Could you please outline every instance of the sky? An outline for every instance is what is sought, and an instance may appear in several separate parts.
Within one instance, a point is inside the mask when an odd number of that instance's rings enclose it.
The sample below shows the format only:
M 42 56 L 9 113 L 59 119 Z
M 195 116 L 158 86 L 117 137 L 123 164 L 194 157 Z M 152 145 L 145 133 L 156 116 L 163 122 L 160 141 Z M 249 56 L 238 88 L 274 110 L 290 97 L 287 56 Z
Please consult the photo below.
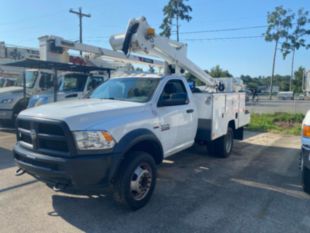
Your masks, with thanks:
M 191 15 L 193 19 L 189 23 L 181 22 L 180 32 L 181 30 L 180 40 L 188 44 L 188 57 L 203 69 L 209 69 L 217 65 L 227 70 L 235 76 L 245 75 L 258 76 L 267 76 L 271 74 L 274 44 L 265 42 L 263 38 L 256 37 L 264 34 L 265 28 L 259 27 L 245 30 L 231 31 L 216 31 L 223 29 L 258 26 L 266 25 L 267 12 L 272 10 L 277 6 L 281 5 L 294 11 L 302 7 L 310 11 L 310 0 L 189 0 L 188 4 L 193 8 Z M 22 46 L 39 47 L 38 38 L 43 35 L 57 35 L 72 40 L 78 40 L 79 36 L 78 17 L 68 12 L 70 8 L 76 10 L 81 6 L 84 13 L 91 13 L 91 18 L 83 18 L 83 33 L 84 43 L 110 48 L 108 40 L 110 35 L 125 31 L 129 19 L 141 16 L 145 16 L 148 20 L 149 24 L 155 28 L 157 33 L 163 18 L 162 10 L 168 0 L 80 0 L 29 0 L 25 1 L 17 0 L 0 0 L 1 4 L 0 25 L 0 40 L 6 43 Z M 282 55 L 278 52 L 276 67 L 276 74 L 286 75 L 290 74 L 291 55 L 284 61 Z M 310 70 L 310 50 L 301 49 L 296 54 L 295 67 L 303 66 Z M 193 31 L 212 31 L 207 33 L 185 34 Z M 232 39 L 232 37 L 251 37 L 240 39 Z

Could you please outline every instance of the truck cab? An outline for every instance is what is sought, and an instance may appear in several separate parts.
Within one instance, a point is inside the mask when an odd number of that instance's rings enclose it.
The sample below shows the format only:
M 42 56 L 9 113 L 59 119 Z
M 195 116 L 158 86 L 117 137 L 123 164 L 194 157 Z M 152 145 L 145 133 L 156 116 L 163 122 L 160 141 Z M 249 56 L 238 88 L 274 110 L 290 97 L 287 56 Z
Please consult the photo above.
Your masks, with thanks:
M 14 86 L 16 85 L 16 79 L 14 78 L 8 78 L 0 77 L 0 88 Z
M 108 79 L 108 75 L 104 72 L 92 72 L 88 74 L 87 73 L 69 72 L 63 72 L 58 78 L 60 81 L 57 93 L 57 101 L 61 101 L 75 99 L 79 99 L 84 97 L 88 95 L 97 87 Z M 29 101 L 28 108 L 39 106 L 45 104 L 54 102 L 54 94 L 53 90 L 49 90 L 37 95 L 32 96 Z
M 18 78 L 16 86 L 9 87 L 5 87 L 0 89 L 0 120 L 9 121 L 14 122 L 17 116 L 21 111 L 27 107 L 29 98 L 31 96 L 50 89 L 53 87 L 53 80 L 51 71 L 44 70 L 30 69 L 25 70 L 25 87 L 26 95 L 24 99 L 24 95 L 23 80 Z

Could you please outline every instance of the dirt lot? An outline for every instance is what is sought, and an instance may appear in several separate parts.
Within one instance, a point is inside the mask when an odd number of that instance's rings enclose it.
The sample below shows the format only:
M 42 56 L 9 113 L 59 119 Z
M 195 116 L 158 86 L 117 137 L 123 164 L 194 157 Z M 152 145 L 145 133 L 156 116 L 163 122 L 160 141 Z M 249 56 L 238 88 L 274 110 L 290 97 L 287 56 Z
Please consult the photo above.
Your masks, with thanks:
M 206 156 L 205 148 L 198 146 L 170 158 L 160 168 L 157 188 L 151 201 L 145 208 L 135 212 L 131 212 L 116 205 L 109 195 L 95 196 L 77 196 L 54 192 L 41 183 L 26 175 L 19 177 L 14 176 L 16 168 L 12 159 L 11 150 L 15 140 L 14 133 L 0 133 L 0 220 L 1 232 L 5 233 L 24 232 L 169 232 L 263 232 L 310 232 L 310 197 L 302 192 L 298 168 L 298 157 L 300 144 L 299 137 L 278 135 L 266 133 L 262 134 L 248 133 L 245 141 L 236 143 L 233 154 L 229 159 L 222 159 Z

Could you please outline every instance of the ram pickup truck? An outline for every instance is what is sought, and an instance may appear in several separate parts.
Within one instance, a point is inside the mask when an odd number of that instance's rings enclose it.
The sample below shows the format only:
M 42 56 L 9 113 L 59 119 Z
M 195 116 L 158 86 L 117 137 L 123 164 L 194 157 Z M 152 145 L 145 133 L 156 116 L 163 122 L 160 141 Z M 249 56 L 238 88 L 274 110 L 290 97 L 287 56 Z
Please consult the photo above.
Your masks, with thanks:
M 19 167 L 17 174 L 27 173 L 46 183 L 57 190 L 75 189 L 80 190 L 100 190 L 107 187 L 113 187 L 116 199 L 132 209 L 142 208 L 150 199 L 155 188 L 157 173 L 156 167 L 167 157 L 191 147 L 195 142 L 204 143 L 217 155 L 221 157 L 228 157 L 232 151 L 234 139 L 242 139 L 244 126 L 249 123 L 250 116 L 245 107 L 245 93 L 208 93 L 198 90 L 193 94 L 184 76 L 174 75 L 159 76 L 154 74 L 143 75 L 120 77 L 111 79 L 99 86 L 87 99 L 59 102 L 28 109 L 20 113 L 17 119 L 17 142 L 13 150 L 16 163 Z
M 308 111 L 303 121 L 302 126 L 302 144 L 300 162 L 300 166 L 302 173 L 302 182 L 304 191 L 310 194 L 310 111 Z

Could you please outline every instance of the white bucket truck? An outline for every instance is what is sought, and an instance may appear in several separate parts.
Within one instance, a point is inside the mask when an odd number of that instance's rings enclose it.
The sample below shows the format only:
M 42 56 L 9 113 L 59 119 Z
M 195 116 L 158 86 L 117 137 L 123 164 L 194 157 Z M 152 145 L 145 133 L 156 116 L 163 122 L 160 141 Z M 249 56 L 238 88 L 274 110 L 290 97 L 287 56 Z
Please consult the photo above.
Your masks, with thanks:
M 32 69 L 25 69 L 25 90 L 23 87 L 23 82 L 22 78 L 16 80 L 16 86 L 4 87 L 0 88 L 0 121 L 14 121 L 17 116 L 19 112 L 27 107 L 28 101 L 30 96 L 41 92 L 50 89 L 53 85 L 53 81 L 51 72 L 46 70 Z M 5 64 L 27 58 L 35 59 L 39 58 L 39 49 L 26 48 L 14 46 L 7 46 L 4 42 L 0 42 L 0 63 L 1 67 L 9 72 L 20 74 L 22 74 L 23 69 L 19 69 L 6 66 L 1 66 Z M 0 87 L 2 82 L 4 84 L 7 82 L 4 80 L 0 80 Z
M 245 93 L 230 89 L 225 89 L 224 83 L 219 83 L 198 67 L 186 57 L 186 45 L 157 35 L 149 25 L 144 17 L 130 20 L 126 33 L 112 37 L 110 41 L 112 46 L 116 50 L 121 49 L 125 54 L 129 52 L 144 53 L 162 58 L 166 63 L 165 75 L 148 74 L 120 76 L 109 80 L 97 88 L 88 99 L 60 102 L 25 110 L 19 114 L 17 121 L 17 142 L 13 151 L 16 163 L 19 167 L 16 175 L 20 175 L 25 172 L 43 181 L 56 190 L 77 189 L 101 189 L 112 185 L 116 199 L 130 208 L 135 209 L 143 207 L 150 199 L 155 188 L 157 173 L 157 166 L 167 157 L 177 153 L 190 147 L 196 142 L 205 143 L 214 150 L 215 154 L 222 157 L 228 157 L 232 151 L 234 139 L 242 139 L 244 126 L 249 123 L 250 116 L 245 107 Z M 189 71 L 206 84 L 206 89 L 193 94 L 181 72 L 181 69 Z M 174 69 L 174 73 L 168 72 Z

